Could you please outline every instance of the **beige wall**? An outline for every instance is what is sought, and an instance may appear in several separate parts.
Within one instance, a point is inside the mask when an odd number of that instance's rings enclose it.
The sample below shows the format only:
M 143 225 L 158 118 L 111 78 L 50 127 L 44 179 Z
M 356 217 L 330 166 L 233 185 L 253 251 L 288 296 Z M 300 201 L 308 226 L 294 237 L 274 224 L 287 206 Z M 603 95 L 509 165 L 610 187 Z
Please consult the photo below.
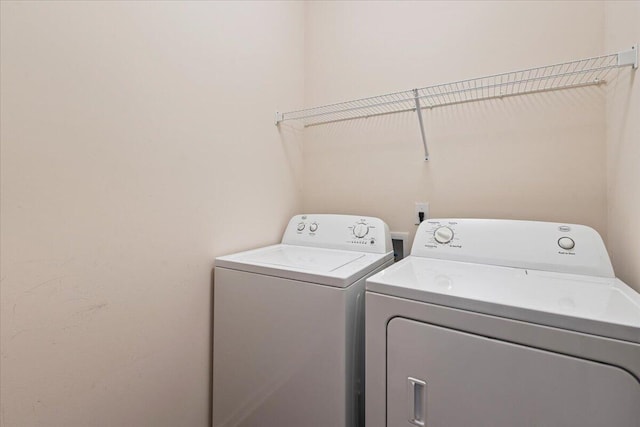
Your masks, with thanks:
M 638 3 L 569 2 L 339 2 L 289 3 L 1 2 L 1 40 L 0 383 L 0 426 L 167 425 L 208 425 L 210 358 L 211 274 L 214 256 L 277 241 L 289 216 L 299 211 L 361 213 L 383 217 L 394 230 L 414 232 L 413 203 L 428 200 L 432 215 L 520 218 L 585 223 L 607 235 L 617 274 L 634 286 L 640 286 L 640 219 L 638 161 L 638 85 L 626 69 L 606 88 L 581 89 L 441 108 L 424 114 L 432 160 L 424 163 L 416 116 L 409 113 L 310 128 L 304 132 L 304 153 L 298 143 L 301 132 L 291 125 L 273 126 L 272 112 L 463 79 L 615 51 L 638 41 Z
M 415 113 L 406 113 L 307 128 L 305 132 L 303 207 L 305 211 L 365 213 L 386 219 L 392 230 L 416 232 L 413 220 L 414 202 L 429 201 L 432 217 L 494 217 L 586 223 L 606 235 L 605 134 L 604 87 L 580 89 L 445 107 L 423 113 L 431 158 L 425 162 Z M 305 76 L 305 96 L 307 105 L 328 103 L 598 55 L 603 53 L 604 5 L 599 2 L 315 2 L 306 7 Z
M 282 140 L 272 122 L 275 107 L 301 104 L 303 88 L 303 5 L 297 3 L 133 2 L 2 2 L 1 11 L 1 358 L 1 426 L 205 426 L 209 423 L 211 278 L 214 256 L 278 241 L 289 216 L 299 211 L 299 189 L 297 185 L 301 154 L 294 137 L 285 130 Z
M 640 291 L 640 97 L 640 75 L 626 68 L 618 72 L 615 79 L 608 86 L 608 92 L 606 113 L 607 119 L 607 157 L 608 235 L 607 244 L 617 275 L 623 280 Z M 605 11 L 605 47 L 613 51 L 627 47 L 640 42 L 640 2 L 606 2 Z

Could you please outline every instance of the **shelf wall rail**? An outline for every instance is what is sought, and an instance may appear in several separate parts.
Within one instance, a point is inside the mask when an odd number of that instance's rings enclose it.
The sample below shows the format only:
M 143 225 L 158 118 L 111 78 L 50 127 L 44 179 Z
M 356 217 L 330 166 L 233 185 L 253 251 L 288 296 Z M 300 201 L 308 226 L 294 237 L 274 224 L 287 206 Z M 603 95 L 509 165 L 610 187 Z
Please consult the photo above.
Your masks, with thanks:
M 306 127 L 315 126 L 335 122 L 413 111 L 417 114 L 425 155 L 425 161 L 429 159 L 426 137 L 422 115 L 422 110 L 470 102 L 595 85 L 606 83 L 606 76 L 611 70 L 630 65 L 634 70 L 638 68 L 638 44 L 627 50 L 611 54 L 533 68 L 424 87 L 288 112 L 275 112 L 275 125 L 292 120 L 299 121 Z

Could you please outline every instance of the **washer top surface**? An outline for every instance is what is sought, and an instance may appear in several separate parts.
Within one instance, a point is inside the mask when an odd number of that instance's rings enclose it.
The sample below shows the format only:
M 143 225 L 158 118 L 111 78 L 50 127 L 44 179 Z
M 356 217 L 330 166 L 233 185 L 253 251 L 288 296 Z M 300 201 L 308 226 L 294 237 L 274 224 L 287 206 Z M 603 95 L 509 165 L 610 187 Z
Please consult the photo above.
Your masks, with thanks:
M 239 258 L 246 262 L 271 265 L 283 268 L 302 270 L 320 274 L 323 273 L 328 273 L 337 269 L 365 256 L 363 253 L 324 249 L 285 245 L 277 245 L 277 246 L 259 251 L 252 251 Z
M 410 256 L 367 280 L 367 291 L 440 305 L 570 330 L 640 343 L 640 296 L 618 279 L 606 278 L 485 265 Z
M 370 253 L 279 244 L 276 245 L 216 258 L 215 267 L 219 267 L 296 280 L 343 288 L 348 286 L 393 258 L 392 252 L 384 254 L 374 254 Z
M 558 231 L 550 236 L 555 246 L 562 237 L 570 237 L 575 245 L 574 252 L 559 246 L 550 251 L 540 241 L 549 237 L 538 228 L 532 236 L 528 231 L 520 238 L 514 227 L 508 227 L 509 240 L 526 242 L 526 257 L 518 253 L 518 244 L 496 249 L 492 242 L 503 241 L 504 236 L 466 243 L 465 227 L 450 227 L 459 238 L 444 244 L 433 243 L 438 228 L 428 225 L 430 233 L 417 234 L 411 256 L 367 279 L 367 291 L 456 308 L 590 334 L 640 343 L 640 295 L 615 277 L 608 277 L 609 264 L 602 260 L 603 254 L 608 259 L 603 243 L 600 249 L 596 241 L 579 233 L 569 235 L 558 230 L 569 228 L 576 231 L 576 226 L 542 223 L 534 224 L 549 224 L 548 228 Z M 581 260 L 572 254 L 589 244 L 587 252 L 599 262 L 602 268 L 596 271 L 588 258 Z M 537 256 L 533 248 L 541 247 L 548 252 Z M 525 230 L 532 230 L 529 222 L 519 221 Z M 468 262 L 475 257 L 483 257 L 483 262 Z M 491 225 L 493 235 L 497 224 L 494 219 Z M 574 264 L 562 264 L 562 259 L 568 259 Z M 480 250 L 477 254 L 470 252 L 469 247 Z M 549 266 L 548 270 L 536 269 L 542 265 Z M 437 257 L 430 257 L 431 251 L 437 251 Z M 450 236 L 448 231 L 443 234 L 444 240 Z M 468 232 L 468 237 L 474 236 L 474 232 Z M 492 246 L 483 251 L 483 245 Z
M 297 215 L 291 219 L 284 234 L 282 243 L 270 246 L 216 258 L 215 265 L 219 267 L 343 288 L 348 286 L 393 258 L 390 236 L 387 225 L 377 218 L 342 215 L 319 215 Z

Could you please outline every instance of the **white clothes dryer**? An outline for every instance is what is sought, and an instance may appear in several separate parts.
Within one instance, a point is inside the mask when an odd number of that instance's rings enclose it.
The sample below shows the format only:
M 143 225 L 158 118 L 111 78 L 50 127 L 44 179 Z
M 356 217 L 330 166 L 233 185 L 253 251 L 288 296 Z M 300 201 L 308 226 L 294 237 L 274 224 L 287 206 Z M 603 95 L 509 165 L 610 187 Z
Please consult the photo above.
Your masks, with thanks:
M 616 278 L 602 240 L 595 230 L 579 225 L 503 220 L 443 219 L 423 222 L 418 229 L 410 256 L 368 279 L 366 286 L 366 427 L 394 426 L 449 427 L 640 427 L 640 295 Z
M 297 215 L 290 220 L 280 244 L 217 258 L 214 280 L 213 419 L 213 427 L 249 426 L 270 427 L 302 426 L 309 427 L 354 427 L 363 425 L 364 407 L 363 387 L 364 367 L 364 285 L 366 277 L 390 265 L 393 261 L 390 233 L 386 224 L 378 218 L 341 215 L 318 215 Z

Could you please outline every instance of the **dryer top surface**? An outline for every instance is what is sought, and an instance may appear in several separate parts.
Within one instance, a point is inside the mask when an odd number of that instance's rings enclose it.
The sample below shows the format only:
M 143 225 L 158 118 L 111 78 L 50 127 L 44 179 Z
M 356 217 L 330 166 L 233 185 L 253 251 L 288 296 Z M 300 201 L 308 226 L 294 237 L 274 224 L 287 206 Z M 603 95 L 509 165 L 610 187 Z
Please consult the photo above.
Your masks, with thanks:
M 512 319 L 612 338 L 640 343 L 640 295 L 618 279 L 471 263 L 411 256 L 367 279 L 367 291 Z

